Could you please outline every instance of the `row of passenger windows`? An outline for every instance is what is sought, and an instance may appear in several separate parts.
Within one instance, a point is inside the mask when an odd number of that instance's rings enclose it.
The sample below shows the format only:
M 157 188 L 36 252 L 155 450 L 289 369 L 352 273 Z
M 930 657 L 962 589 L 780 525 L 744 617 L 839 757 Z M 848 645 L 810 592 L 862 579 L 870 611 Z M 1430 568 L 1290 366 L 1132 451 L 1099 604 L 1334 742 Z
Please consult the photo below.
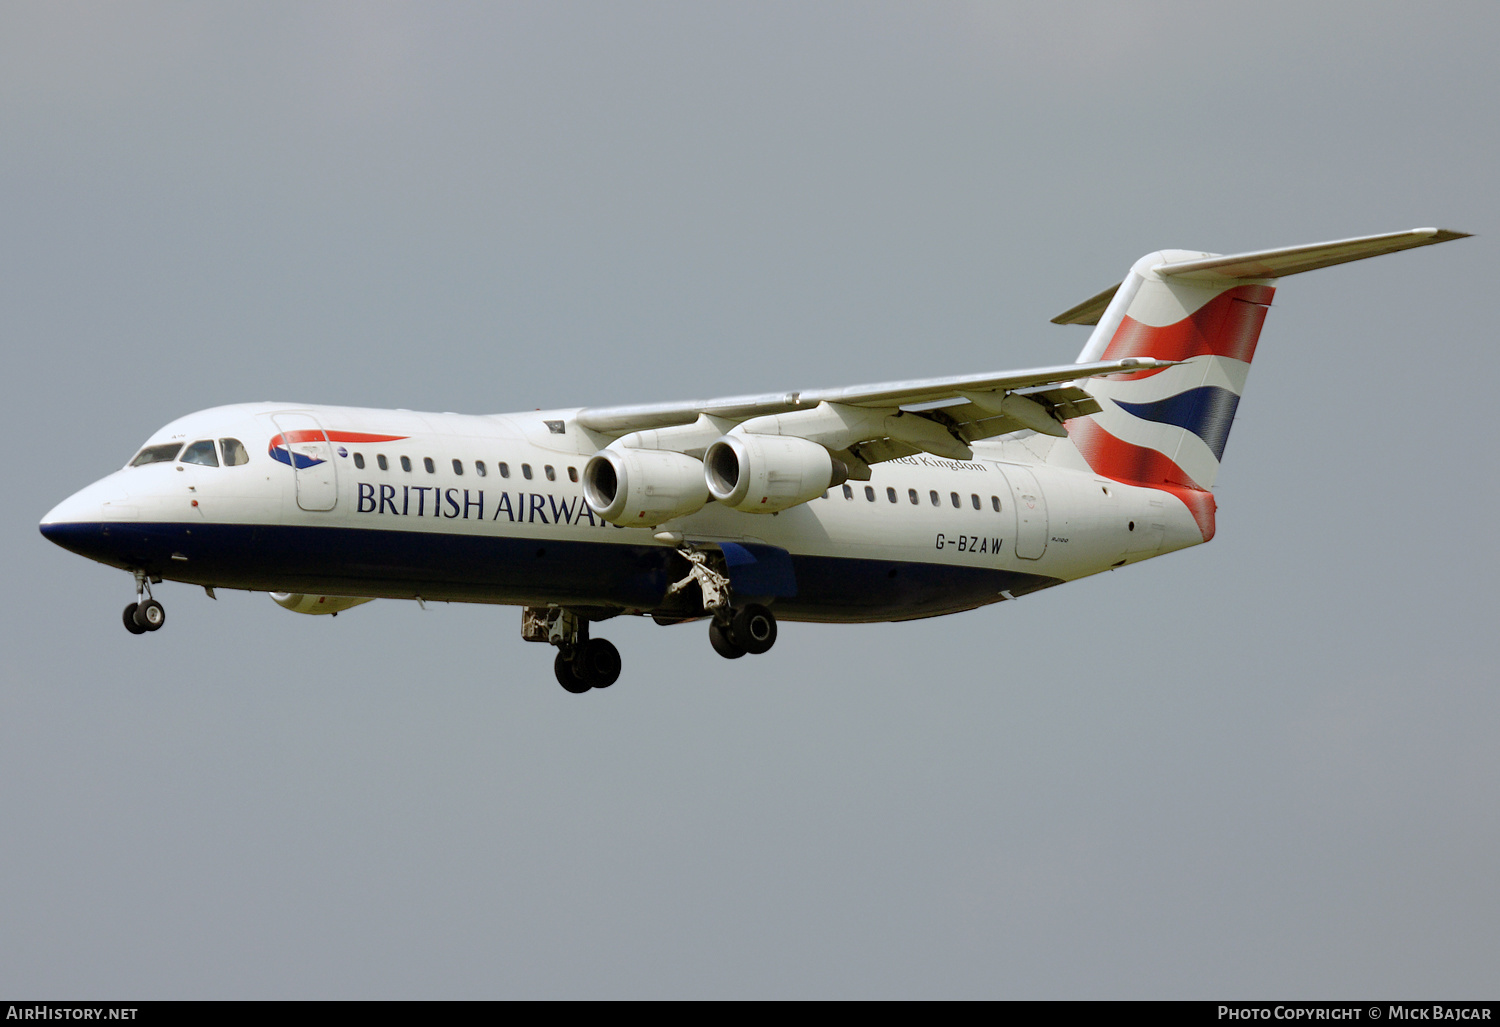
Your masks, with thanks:
M 920 495 L 917 489 L 909 488 L 906 494 L 911 505 L 920 505 Z M 887 487 L 885 491 L 888 502 L 894 504 L 899 502 L 898 491 L 895 487 Z M 949 497 L 951 506 L 956 509 L 962 508 L 962 498 L 958 492 L 950 492 Z M 868 502 L 875 502 L 877 498 L 876 488 L 867 485 L 862 489 Z M 930 490 L 928 494 L 930 503 L 934 507 L 942 506 L 939 491 Z M 842 489 L 845 500 L 853 500 L 855 495 L 854 488 L 848 484 L 843 484 Z M 982 510 L 983 505 L 979 494 L 971 494 L 970 501 L 974 510 Z M 999 513 L 1002 509 L 1001 499 L 993 494 L 989 499 L 993 510 Z
M 489 475 L 486 461 L 474 460 L 473 465 L 475 475 L 482 477 Z M 499 477 L 508 478 L 512 475 L 510 465 L 502 461 L 495 464 Z M 398 458 L 402 471 L 410 473 L 413 469 L 411 457 L 402 455 Z M 385 454 L 375 454 L 376 466 L 383 471 L 391 469 Z M 423 457 L 422 461 L 425 471 L 430 474 L 436 473 L 436 464 L 432 457 Z M 547 481 L 557 481 L 557 472 L 553 465 L 544 465 L 543 471 Z M 462 476 L 465 472 L 464 461 L 455 458 L 451 462 L 453 473 Z M 522 477 L 527 480 L 532 480 L 534 476 L 533 468 L 528 462 L 520 465 Z M 352 453 L 355 468 L 363 469 L 367 466 L 363 453 Z M 569 465 L 566 469 L 569 481 L 576 483 L 579 479 L 577 468 Z
M 180 463 L 217 467 L 221 464 L 214 440 L 204 439 L 186 445 L 176 442 L 144 447 L 131 461 L 130 466 L 135 467 L 153 463 L 170 462 L 180 458 Z M 233 438 L 218 439 L 218 447 L 223 456 L 223 466 L 245 465 L 249 462 L 248 453 L 240 440 Z

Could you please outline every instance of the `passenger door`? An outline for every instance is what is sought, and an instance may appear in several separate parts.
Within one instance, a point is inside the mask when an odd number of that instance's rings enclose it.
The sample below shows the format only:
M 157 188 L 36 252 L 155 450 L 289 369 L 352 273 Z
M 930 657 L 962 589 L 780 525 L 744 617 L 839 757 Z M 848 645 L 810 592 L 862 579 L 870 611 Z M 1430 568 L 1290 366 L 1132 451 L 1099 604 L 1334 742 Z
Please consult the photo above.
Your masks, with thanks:
M 1009 485 L 1016 518 L 1015 552 L 1017 557 L 1025 559 L 1039 559 L 1044 555 L 1048 540 L 1048 514 L 1045 497 L 1034 473 L 1026 467 L 1006 464 L 1001 468 Z
M 295 477 L 297 503 L 301 509 L 314 512 L 334 510 L 337 498 L 337 481 L 333 448 L 321 426 L 311 415 L 304 413 L 277 413 L 272 418 L 280 433 L 272 443 L 272 455 L 277 459 L 292 466 Z

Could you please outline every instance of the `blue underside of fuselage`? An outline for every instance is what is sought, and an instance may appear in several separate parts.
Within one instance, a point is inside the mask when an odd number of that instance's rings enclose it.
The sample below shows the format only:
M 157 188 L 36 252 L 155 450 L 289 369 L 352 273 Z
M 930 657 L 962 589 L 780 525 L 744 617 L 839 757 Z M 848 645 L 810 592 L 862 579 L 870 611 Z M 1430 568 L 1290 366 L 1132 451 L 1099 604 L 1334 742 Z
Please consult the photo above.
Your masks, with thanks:
M 686 573 L 687 564 L 672 548 L 577 540 L 541 540 L 335 527 L 113 522 L 43 524 L 42 534 L 64 548 L 103 563 L 187 583 L 238 589 L 526 605 L 553 604 L 594 608 L 672 611 L 664 601 L 668 586 Z M 1060 579 L 985 567 L 792 554 L 796 593 L 770 600 L 782 619 L 834 621 L 884 621 L 925 617 L 964 610 L 996 601 L 1004 591 L 1016 596 L 1060 583 Z

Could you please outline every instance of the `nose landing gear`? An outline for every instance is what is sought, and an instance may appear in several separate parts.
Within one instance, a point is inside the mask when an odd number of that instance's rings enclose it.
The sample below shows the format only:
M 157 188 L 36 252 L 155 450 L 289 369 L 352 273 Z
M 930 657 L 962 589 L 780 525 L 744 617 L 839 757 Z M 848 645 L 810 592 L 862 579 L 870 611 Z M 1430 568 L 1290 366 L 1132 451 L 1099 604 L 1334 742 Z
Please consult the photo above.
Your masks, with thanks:
M 164 625 L 166 618 L 164 607 L 152 597 L 150 589 L 151 581 L 144 571 L 136 570 L 134 574 L 137 588 L 137 600 L 124 609 L 122 618 L 125 627 L 132 635 L 158 630 Z

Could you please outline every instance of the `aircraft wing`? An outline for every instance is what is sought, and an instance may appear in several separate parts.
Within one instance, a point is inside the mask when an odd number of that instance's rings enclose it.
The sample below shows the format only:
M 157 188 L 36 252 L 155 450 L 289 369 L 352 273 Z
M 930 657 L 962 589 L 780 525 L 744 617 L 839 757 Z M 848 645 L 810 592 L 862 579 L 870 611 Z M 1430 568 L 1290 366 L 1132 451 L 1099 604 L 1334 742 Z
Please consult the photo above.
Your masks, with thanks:
M 1100 409 L 1084 390 L 1070 383 L 1090 377 L 1171 366 L 1172 362 L 1138 357 L 1111 361 L 1064 365 L 992 374 L 924 379 L 673 403 L 586 408 L 575 417 L 581 427 L 604 435 L 634 436 L 624 444 L 701 455 L 710 443 L 736 426 L 747 432 L 800 436 L 826 446 L 850 466 L 852 477 L 868 478 L 867 464 L 925 452 L 956 459 L 972 459 L 969 442 L 1027 428 L 1057 436 L 1067 435 L 1062 422 Z

